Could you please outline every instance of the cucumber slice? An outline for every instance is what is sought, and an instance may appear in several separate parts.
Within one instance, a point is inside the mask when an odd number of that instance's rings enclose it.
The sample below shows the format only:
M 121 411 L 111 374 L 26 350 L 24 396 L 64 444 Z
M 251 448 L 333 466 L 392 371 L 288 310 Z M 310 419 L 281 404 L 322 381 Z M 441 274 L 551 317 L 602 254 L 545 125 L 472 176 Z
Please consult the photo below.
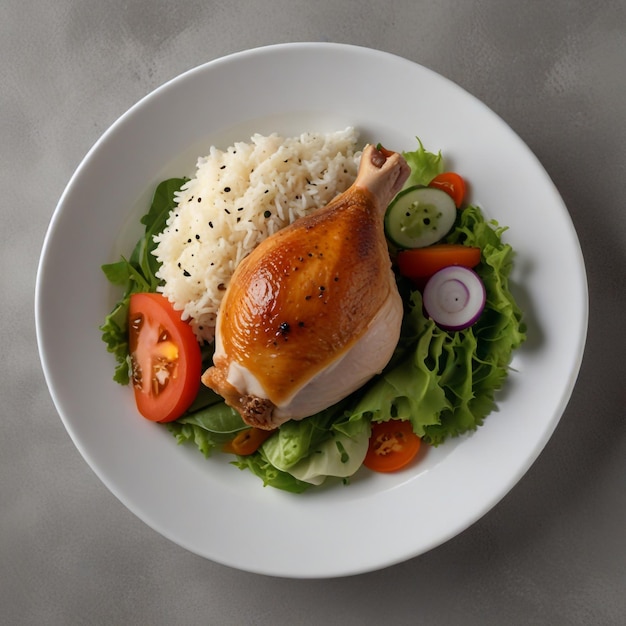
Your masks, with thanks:
M 401 248 L 419 248 L 433 244 L 445 236 L 450 230 L 455 222 L 457 211 L 454 201 L 448 194 L 440 189 L 420 186 L 415 186 L 399 192 L 386 211 L 385 220 L 385 229 L 387 237 L 392 243 Z

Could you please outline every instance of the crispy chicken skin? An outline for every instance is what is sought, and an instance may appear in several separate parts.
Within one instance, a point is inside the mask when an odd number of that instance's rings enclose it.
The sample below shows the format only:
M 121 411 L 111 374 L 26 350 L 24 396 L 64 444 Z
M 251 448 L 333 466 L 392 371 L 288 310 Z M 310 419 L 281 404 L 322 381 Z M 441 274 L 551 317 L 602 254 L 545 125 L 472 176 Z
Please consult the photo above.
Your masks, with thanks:
M 355 183 L 327 205 L 268 238 L 240 263 L 233 275 L 218 314 L 214 363 L 203 375 L 202 382 L 224 397 L 227 403 L 238 411 L 246 423 L 263 429 L 273 429 L 289 419 L 302 419 L 332 405 L 362 385 L 387 364 L 398 341 L 402 316 L 402 304 L 393 275 L 384 233 L 383 220 L 386 207 L 408 178 L 409 168 L 402 156 L 370 145 L 365 148 Z

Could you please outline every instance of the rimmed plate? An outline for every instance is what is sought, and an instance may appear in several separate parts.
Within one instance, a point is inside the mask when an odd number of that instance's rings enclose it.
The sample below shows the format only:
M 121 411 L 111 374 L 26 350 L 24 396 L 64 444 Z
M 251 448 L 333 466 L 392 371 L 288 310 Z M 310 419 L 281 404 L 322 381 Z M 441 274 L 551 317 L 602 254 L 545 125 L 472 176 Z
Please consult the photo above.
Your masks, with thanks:
M 375 50 L 339 44 L 301 43 L 270 46 L 239 53 L 199 66 L 160 87 L 129 110 L 95 144 L 73 175 L 56 208 L 42 250 L 36 289 L 37 336 L 44 372 L 54 403 L 74 443 L 99 478 L 131 511 L 159 533 L 198 555 L 242 570 L 285 577 L 332 577 L 371 571 L 414 557 L 457 535 L 491 509 L 521 478 L 544 447 L 564 411 L 580 367 L 587 329 L 587 285 L 580 245 L 566 208 L 544 169 L 522 140 L 490 109 L 453 83 L 414 62 Z M 477 432 L 428 451 L 414 468 L 392 475 L 359 474 L 348 487 L 338 486 L 297 496 L 261 486 L 258 479 L 227 464 L 223 458 L 206 459 L 194 449 L 179 446 L 164 428 L 137 417 L 131 392 L 111 382 L 113 364 L 97 329 L 116 298 L 99 267 L 128 251 L 141 231 L 137 220 L 145 210 L 155 184 L 166 177 L 193 174 L 195 159 L 213 144 L 226 146 L 255 132 L 295 134 L 310 130 L 327 131 L 356 126 L 364 141 L 379 142 L 395 150 L 414 150 L 417 135 L 430 150 L 442 150 L 449 166 L 463 173 L 471 185 L 472 201 L 481 205 L 487 215 L 510 227 L 505 236 L 518 252 L 512 283 L 528 325 L 528 342 L 516 353 L 509 382 L 499 397 L 499 408 Z M 380 533 L 395 540 L 381 542 L 373 539 Z

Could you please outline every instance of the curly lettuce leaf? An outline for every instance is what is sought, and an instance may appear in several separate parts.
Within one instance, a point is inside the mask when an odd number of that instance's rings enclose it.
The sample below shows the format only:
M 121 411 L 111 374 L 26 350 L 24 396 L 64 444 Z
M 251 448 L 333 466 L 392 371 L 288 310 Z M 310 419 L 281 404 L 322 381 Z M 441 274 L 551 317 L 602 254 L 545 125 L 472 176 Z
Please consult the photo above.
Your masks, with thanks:
M 287 472 L 280 470 L 274 466 L 260 453 L 255 453 L 254 455 L 237 457 L 239 459 L 232 464 L 242 470 L 248 470 L 261 479 L 264 486 L 268 486 L 285 491 L 298 494 L 303 492 L 312 487 L 312 484 L 299 480 Z
M 416 137 L 419 145 L 418 150 L 403 152 L 402 154 L 411 170 L 411 173 L 404 185 L 405 188 L 417 185 L 427 186 L 433 178 L 444 171 L 444 163 L 441 151 L 436 154 L 430 152 L 425 149 L 420 139 Z
M 212 451 L 232 438 L 232 434 L 221 434 L 212 432 L 196 424 L 190 423 L 183 423 L 179 421 L 174 421 L 164 425 L 176 439 L 179 445 L 188 444 L 192 444 L 207 458 L 211 455 Z
M 495 393 L 502 385 L 508 373 L 508 366 L 513 352 L 526 338 L 521 312 L 509 289 L 508 278 L 512 268 L 513 250 L 501 239 L 503 231 L 495 222 L 487 223 L 478 207 L 470 206 L 459 213 L 457 224 L 445 241 L 481 247 L 482 259 L 476 270 L 485 284 L 488 296 L 484 312 L 474 326 L 461 331 L 445 331 L 424 316 L 420 291 L 412 291 L 405 317 L 405 326 L 414 329 L 416 335 L 413 341 L 406 335 L 401 342 L 404 346 L 411 345 L 411 353 L 386 371 L 372 384 L 356 406 L 355 414 L 370 417 L 374 422 L 392 419 L 409 419 L 415 432 L 429 444 L 438 445 L 447 439 L 477 428 L 495 407 Z
M 440 382 L 440 376 L 431 364 L 438 354 L 441 348 L 438 336 L 440 332 L 433 322 L 425 319 L 421 311 L 421 294 L 416 291 L 411 294 L 411 300 L 408 314 L 416 324 L 417 335 L 412 351 L 399 364 L 383 373 L 361 398 L 354 411 L 355 416 L 369 417 L 372 421 L 387 421 L 391 419 L 411 420 L 414 431 L 418 436 L 424 436 L 426 425 L 438 423 L 440 413 L 450 406 Z

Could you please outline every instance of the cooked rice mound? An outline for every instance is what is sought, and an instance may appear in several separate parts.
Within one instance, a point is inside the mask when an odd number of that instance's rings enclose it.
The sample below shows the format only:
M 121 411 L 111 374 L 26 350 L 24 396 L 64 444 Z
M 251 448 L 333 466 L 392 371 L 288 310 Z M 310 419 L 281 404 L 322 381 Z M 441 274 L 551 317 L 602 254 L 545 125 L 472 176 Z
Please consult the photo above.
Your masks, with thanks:
M 198 159 L 195 177 L 186 183 L 176 195 L 177 207 L 169 216 L 165 230 L 154 238 L 157 243 L 154 253 L 161 264 L 158 276 L 165 284 L 160 290 L 191 325 L 199 340 L 213 341 L 218 309 L 235 267 L 248 254 L 264 239 L 299 218 L 324 205 L 350 186 L 356 177 L 360 155 L 357 145 L 358 135 L 352 127 L 328 134 L 305 133 L 298 137 L 286 138 L 273 134 L 269 136 L 254 135 L 249 143 L 236 143 L 224 151 L 212 146 L 208 156 Z

